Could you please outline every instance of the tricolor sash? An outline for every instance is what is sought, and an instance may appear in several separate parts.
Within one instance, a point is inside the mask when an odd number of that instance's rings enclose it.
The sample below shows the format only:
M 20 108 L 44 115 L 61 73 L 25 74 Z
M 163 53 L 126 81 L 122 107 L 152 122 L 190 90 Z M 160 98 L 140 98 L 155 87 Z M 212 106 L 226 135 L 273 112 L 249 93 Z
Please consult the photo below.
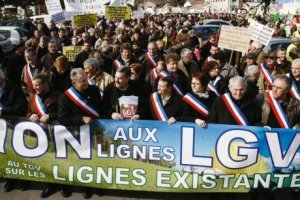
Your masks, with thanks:
M 39 96 L 36 94 L 34 94 L 33 99 L 33 106 L 35 110 L 39 117 L 43 117 L 42 116 L 47 114 L 47 110 L 44 105 L 40 97 L 41 96 Z
M 178 84 L 174 81 L 173 88 L 175 89 L 176 93 L 180 95 L 181 96 L 183 96 L 183 93 Z M 165 71 L 161 71 L 159 74 L 160 77 L 167 77 L 171 75 L 169 73 Z
M 266 95 L 268 99 L 268 103 L 272 110 L 275 116 L 277 121 L 279 124 L 281 128 L 287 128 L 291 127 L 289 125 L 288 119 L 281 106 L 278 101 L 274 98 L 272 92 L 270 91 L 271 92 L 267 92 Z
M 295 82 L 293 80 L 292 86 L 290 90 L 290 92 L 291 96 L 292 96 L 298 99 L 299 100 L 300 100 L 300 96 L 298 92 L 299 91 L 297 86 Z
M 158 74 L 155 68 L 151 70 L 150 71 L 150 79 L 153 83 L 155 80 L 158 76 Z
M 90 117 L 94 118 L 98 118 L 99 116 L 99 114 L 94 107 L 90 103 L 87 99 L 78 92 L 76 90 L 74 87 L 72 87 L 65 91 L 66 96 L 75 104 L 82 110 L 90 116 Z
M 145 56 L 148 62 L 149 62 L 151 66 L 150 65 L 151 69 L 155 68 L 157 63 L 156 62 L 152 56 L 147 52 Z
M 250 124 L 245 116 L 232 100 L 229 94 L 230 93 L 226 93 L 221 96 L 221 97 L 225 104 L 227 108 L 230 112 L 236 122 L 240 125 L 246 126 Z
M 28 63 L 27 65 L 26 63 L 25 68 L 25 73 L 27 78 L 27 82 L 28 86 L 32 89 L 34 88 L 33 85 L 33 80 L 34 74 L 33 70 Z
M 269 85 L 270 86 L 272 86 L 272 77 L 264 63 L 262 63 L 261 66 L 261 71 L 263 75 L 263 76 Z
M 201 114 L 205 117 L 207 118 L 209 112 L 206 106 L 200 101 L 191 94 L 189 93 L 187 93 L 183 98 L 183 100 L 191 106 Z
M 116 59 L 113 61 L 113 65 L 115 69 L 116 70 L 122 66 L 125 66 L 123 65 L 122 64 L 122 63 Z
M 155 92 L 150 95 L 150 101 L 153 108 L 156 116 L 159 121 L 167 121 L 168 119 L 167 115 L 164 110 L 162 105 L 159 99 L 158 92 Z
M 209 91 L 210 91 L 214 92 L 217 96 L 221 96 L 220 95 L 216 88 L 213 84 L 209 83 L 208 82 L 208 86 L 207 86 Z

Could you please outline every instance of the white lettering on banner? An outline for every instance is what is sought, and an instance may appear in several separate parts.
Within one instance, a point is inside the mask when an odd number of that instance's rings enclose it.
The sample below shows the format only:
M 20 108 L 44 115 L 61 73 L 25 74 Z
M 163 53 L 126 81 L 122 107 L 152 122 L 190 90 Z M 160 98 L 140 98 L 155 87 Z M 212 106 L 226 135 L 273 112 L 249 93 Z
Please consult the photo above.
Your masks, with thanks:
M 250 189 L 250 182 L 249 182 L 247 174 L 240 174 L 240 175 L 236 181 L 233 187 L 233 188 L 238 189 L 236 188 L 244 187 L 248 189 Z
M 274 31 L 272 28 L 265 26 L 256 21 L 254 21 L 250 24 L 249 28 L 252 32 L 251 39 L 259 42 L 264 45 L 267 45 L 271 39 Z
M 5 139 L 7 135 L 7 124 L 5 120 L 1 119 L 0 120 L 0 153 L 5 153 L 5 148 L 4 150 L 5 144 Z
M 212 157 L 204 156 L 194 156 L 194 135 L 195 135 L 194 131 L 194 127 L 182 127 L 182 137 L 181 144 L 182 148 L 181 151 L 180 160 L 182 165 L 192 165 L 208 167 L 212 167 L 213 162 L 213 158 Z
M 96 13 L 99 15 L 103 15 L 104 11 L 104 5 L 106 2 L 102 0 L 75 0 L 71 1 L 67 0 L 64 0 L 65 8 L 67 12 L 76 12 L 76 14 L 83 14 L 92 13 Z
M 300 145 L 300 133 L 297 133 L 290 144 L 286 152 L 282 152 L 282 150 L 279 139 L 279 133 L 273 132 L 266 132 L 265 134 L 267 139 L 268 145 L 270 151 L 272 162 L 274 167 L 279 168 L 286 168 L 290 165 L 294 158 Z
M 201 184 L 202 188 L 208 189 L 212 189 L 212 188 L 216 187 L 216 180 L 215 182 L 216 177 L 215 175 L 209 174 L 204 174 L 202 178 L 203 183 L 204 183 L 206 184 Z
M 54 133 L 56 149 L 56 157 L 59 158 L 67 158 L 67 147 L 66 143 L 67 141 L 77 154 L 79 158 L 84 159 L 91 159 L 92 155 L 91 149 L 90 130 L 90 126 L 88 125 L 81 126 L 79 135 L 80 137 L 80 144 L 77 140 L 73 135 L 73 134 L 66 129 L 66 127 L 60 125 L 56 125 L 55 127 L 54 125 Z
M 12 136 L 12 146 L 15 152 L 19 155 L 25 157 L 31 158 L 35 157 L 39 157 L 46 153 L 48 149 L 48 139 L 46 134 L 42 127 L 35 123 L 31 122 L 23 122 L 16 125 Z M 36 146 L 34 147 L 28 147 L 25 143 L 25 139 L 24 135 L 28 134 L 27 133 L 35 135 L 36 142 Z
M 64 174 L 60 170 L 60 166 L 54 164 L 53 169 L 53 179 L 59 181 L 68 181 L 73 182 L 75 177 L 78 182 L 83 183 L 90 183 L 94 182 L 98 184 L 105 183 L 110 184 L 115 183 L 121 185 L 127 185 L 132 184 L 137 186 L 141 186 L 146 184 L 146 176 L 145 178 L 146 173 L 144 169 L 138 169 L 120 168 L 116 168 L 108 167 L 105 169 L 102 167 L 97 167 L 94 169 L 89 166 L 81 166 L 75 171 L 73 166 L 68 166 L 68 177 L 60 177 L 59 174 Z
M 127 132 L 125 132 L 124 128 L 120 127 L 118 127 L 115 133 L 113 140 L 118 140 L 120 139 L 126 141 L 138 141 L 142 140 L 143 130 L 146 134 L 146 138 L 144 139 L 143 140 L 144 142 L 148 142 L 152 140 L 152 142 L 156 142 L 157 143 L 158 141 L 154 134 L 156 133 L 158 129 L 157 128 L 153 128 L 151 131 L 150 128 L 144 128 L 138 127 L 136 132 L 136 136 L 135 136 L 133 127 L 129 127 Z
M 249 131 L 245 130 L 229 130 L 220 136 L 216 145 L 217 146 L 216 151 L 216 152 L 218 159 L 223 166 L 230 169 L 234 169 L 245 168 L 255 164 L 257 162 L 258 156 L 258 148 L 239 144 L 243 142 L 238 143 L 237 151 L 237 155 L 231 155 L 231 153 L 230 148 L 234 140 L 241 139 L 238 141 L 242 140 L 245 142 L 244 144 L 258 143 L 258 139 L 256 135 Z M 240 159 L 236 160 L 235 161 L 234 157 L 238 157 Z
M 285 179 L 289 178 L 290 174 L 274 174 L 274 178 L 277 178 L 278 179 L 277 184 L 277 188 L 282 188 L 284 183 Z

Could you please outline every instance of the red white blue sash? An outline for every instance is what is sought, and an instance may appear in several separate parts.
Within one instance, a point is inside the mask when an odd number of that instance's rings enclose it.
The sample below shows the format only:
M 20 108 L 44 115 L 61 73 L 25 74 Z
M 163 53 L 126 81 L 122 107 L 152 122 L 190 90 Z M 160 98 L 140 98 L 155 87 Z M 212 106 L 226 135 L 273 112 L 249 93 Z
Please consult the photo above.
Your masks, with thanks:
M 125 66 L 123 65 L 122 64 L 122 63 L 116 59 L 113 61 L 113 63 L 115 70 L 116 70 L 122 66 Z
M 72 87 L 65 91 L 66 96 L 75 104 L 82 110 L 86 113 L 91 117 L 94 118 L 98 118 L 99 116 L 99 114 L 94 107 L 90 103 L 86 98 L 76 91 L 74 87 Z
M 209 112 L 206 106 L 200 101 L 191 94 L 189 93 L 187 93 L 183 98 L 183 100 L 191 106 L 201 114 L 205 117 L 207 118 Z
M 157 63 L 156 62 L 151 55 L 147 52 L 145 56 L 147 60 L 150 64 L 151 65 L 151 69 L 155 68 Z
M 209 91 L 213 91 L 217 96 L 220 96 L 220 93 L 219 93 L 214 85 L 210 83 L 208 83 L 208 87 L 207 85 Z
M 298 92 L 299 91 L 297 86 L 295 82 L 293 80 L 292 86 L 290 90 L 290 92 L 291 96 L 292 96 L 298 99 L 299 100 L 300 100 L 300 96 Z
M 25 72 L 27 79 L 27 85 L 30 86 L 28 87 L 32 89 L 34 88 L 33 85 L 33 80 L 34 74 L 33 70 L 28 63 L 27 65 L 26 63 L 25 68 Z
M 168 119 L 167 115 L 164 110 L 162 105 L 159 99 L 158 93 L 156 92 L 155 92 L 150 95 L 150 101 L 153 108 L 156 116 L 159 121 L 167 121 Z
M 266 95 L 268 99 L 268 103 L 272 110 L 281 128 L 290 128 L 287 116 L 286 115 L 282 109 L 281 105 L 279 103 L 273 96 L 272 92 L 270 91 L 271 92 L 267 92 Z
M 261 66 L 261 71 L 263 75 L 263 76 L 267 82 L 269 86 L 272 86 L 272 77 L 264 63 L 262 63 Z
M 243 113 L 241 111 L 235 104 L 232 100 L 229 94 L 230 93 L 226 93 L 221 96 L 221 97 L 225 104 L 227 108 L 230 112 L 233 117 L 238 124 L 241 125 L 245 126 L 249 125 L 249 123 L 247 119 Z
M 182 91 L 176 82 L 174 81 L 173 87 L 177 93 L 178 94 L 181 96 L 183 96 L 183 92 Z M 165 71 L 161 71 L 159 74 L 160 77 L 168 77 L 171 75 L 169 73 Z
M 151 70 L 150 71 L 150 78 L 152 82 L 153 80 L 153 83 L 158 76 L 158 74 L 155 68 Z
M 40 97 L 36 94 L 34 94 L 33 99 L 33 106 L 39 117 L 43 117 L 42 116 L 47 114 L 47 110 L 44 105 Z

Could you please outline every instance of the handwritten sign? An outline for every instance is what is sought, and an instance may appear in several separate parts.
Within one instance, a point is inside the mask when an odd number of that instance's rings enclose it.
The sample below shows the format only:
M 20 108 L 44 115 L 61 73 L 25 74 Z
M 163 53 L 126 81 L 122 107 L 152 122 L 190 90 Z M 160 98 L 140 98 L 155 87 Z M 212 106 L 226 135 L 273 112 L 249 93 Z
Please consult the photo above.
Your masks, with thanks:
M 72 26 L 75 28 L 79 28 L 85 26 L 92 26 L 97 24 L 97 15 L 95 14 L 87 14 L 85 15 L 77 15 L 72 17 Z
M 248 29 L 242 27 L 238 27 L 222 25 L 219 39 L 218 46 L 218 47 L 231 50 L 242 52 L 246 52 L 248 51 L 248 47 L 251 39 L 251 31 Z
M 131 8 L 129 7 L 115 7 L 109 6 L 105 8 L 105 18 L 110 20 L 113 19 L 130 19 L 132 14 Z
M 67 47 L 63 47 L 63 55 L 64 55 L 68 58 L 70 62 L 74 62 L 77 55 L 82 51 L 82 47 L 80 46 L 65 46 Z
M 254 21 L 250 24 L 249 28 L 252 32 L 252 34 L 251 39 L 259 42 L 264 45 L 267 45 L 271 39 L 274 31 L 273 29 L 268 27 L 261 24 L 256 21 Z

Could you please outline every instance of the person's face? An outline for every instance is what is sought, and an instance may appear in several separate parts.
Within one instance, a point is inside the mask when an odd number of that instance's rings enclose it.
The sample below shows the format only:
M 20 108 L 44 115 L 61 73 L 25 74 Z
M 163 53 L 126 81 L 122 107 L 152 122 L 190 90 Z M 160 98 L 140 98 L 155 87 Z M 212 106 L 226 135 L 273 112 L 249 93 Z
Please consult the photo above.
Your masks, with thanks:
M 182 58 L 183 63 L 187 64 L 191 62 L 193 59 L 192 53 L 189 53 L 184 56 Z
M 88 39 L 88 35 L 86 34 L 82 34 L 82 39 L 83 41 L 87 41 Z
M 72 45 L 76 46 L 75 45 L 77 44 L 78 40 L 77 38 L 72 38 Z
M 62 38 L 65 36 L 65 31 L 59 31 L 59 37 Z
M 149 44 L 148 47 L 148 51 L 151 56 L 155 56 L 158 50 L 156 45 L 152 44 Z
M 166 65 L 167 65 L 167 70 L 170 72 L 177 72 L 178 68 L 178 62 L 175 60 L 172 59 L 170 60 L 169 61 Z
M 33 81 L 33 87 L 36 92 L 36 94 L 40 95 L 45 93 L 47 91 L 48 85 L 47 83 L 42 84 L 40 80 L 38 79 L 34 80 Z
M 274 66 L 276 62 L 276 59 L 278 58 L 274 57 L 266 57 L 265 59 L 267 66 Z
M 102 60 L 101 59 L 101 57 L 100 53 L 96 52 L 95 54 L 94 52 L 93 58 L 97 60 L 98 61 Z
M 84 43 L 83 48 L 84 51 L 87 52 L 91 51 L 91 45 L 88 43 Z
M 24 53 L 24 48 L 22 47 L 18 47 L 20 48 L 16 48 L 15 53 L 17 55 L 22 56 Z
M 35 56 L 32 52 L 26 52 L 25 50 L 24 57 L 25 55 L 25 59 L 28 65 L 29 64 L 33 64 L 33 66 L 36 62 L 37 60 L 36 54 Z
M 64 74 L 66 71 L 67 69 L 68 68 L 62 65 L 56 65 L 55 63 L 54 67 L 55 65 L 56 70 L 58 73 L 59 74 Z
M 273 83 L 272 88 L 272 93 L 274 98 L 277 99 L 281 99 L 285 98 L 288 92 L 289 92 L 288 87 L 288 86 L 284 80 L 280 79 L 276 79 Z
M 126 59 L 130 59 L 131 57 L 131 51 L 126 49 L 123 49 L 121 53 L 122 58 Z
M 218 76 L 219 72 L 218 65 L 215 65 L 210 71 L 209 73 L 210 77 L 214 77 Z
M 89 65 L 84 65 L 84 71 L 88 78 L 89 78 L 93 77 L 96 73 L 96 70 Z
M 248 66 L 255 64 L 255 59 L 253 59 L 248 58 L 247 57 L 246 62 Z
M 36 37 L 40 37 L 40 33 L 37 29 L 34 33 L 35 38 Z
M 48 46 L 48 51 L 51 53 L 55 53 L 57 51 L 57 47 L 55 43 L 49 43 Z
M 244 97 L 246 90 L 246 88 L 242 85 L 235 83 L 229 88 L 232 96 L 235 100 L 238 100 Z
M 130 77 L 126 77 L 126 74 L 121 72 L 116 72 L 114 80 L 115 80 L 115 84 L 116 88 L 123 89 L 127 88 L 129 83 Z
M 47 47 L 47 43 L 45 39 L 40 39 L 39 44 L 39 46 L 43 48 Z
M 192 78 L 191 85 L 192 91 L 195 93 L 201 93 L 205 92 L 205 88 L 203 87 L 202 86 L 200 80 L 196 79 L 197 78 Z
M 84 74 L 80 75 L 79 75 L 76 80 L 73 81 L 73 86 L 80 92 L 81 92 L 85 91 L 88 87 L 88 80 L 86 75 Z
M 165 96 L 169 96 L 171 93 L 172 87 L 168 87 L 167 84 L 167 82 L 159 80 L 157 88 L 158 93 L 161 95 Z
M 209 39 L 210 43 L 215 44 L 216 42 L 216 38 L 214 37 L 210 37 Z
M 277 57 L 282 61 L 284 61 L 286 57 L 286 51 L 278 51 L 277 53 Z
M 214 55 L 218 53 L 219 52 L 219 48 L 214 46 L 211 46 L 210 52 L 212 56 L 213 55 Z
M 140 73 L 139 75 L 136 71 L 135 72 L 133 68 L 131 68 L 131 75 L 130 79 L 133 80 L 138 80 L 140 75 Z
M 298 65 L 292 64 L 291 69 L 291 71 L 294 77 L 299 78 L 300 78 L 300 65 Z

